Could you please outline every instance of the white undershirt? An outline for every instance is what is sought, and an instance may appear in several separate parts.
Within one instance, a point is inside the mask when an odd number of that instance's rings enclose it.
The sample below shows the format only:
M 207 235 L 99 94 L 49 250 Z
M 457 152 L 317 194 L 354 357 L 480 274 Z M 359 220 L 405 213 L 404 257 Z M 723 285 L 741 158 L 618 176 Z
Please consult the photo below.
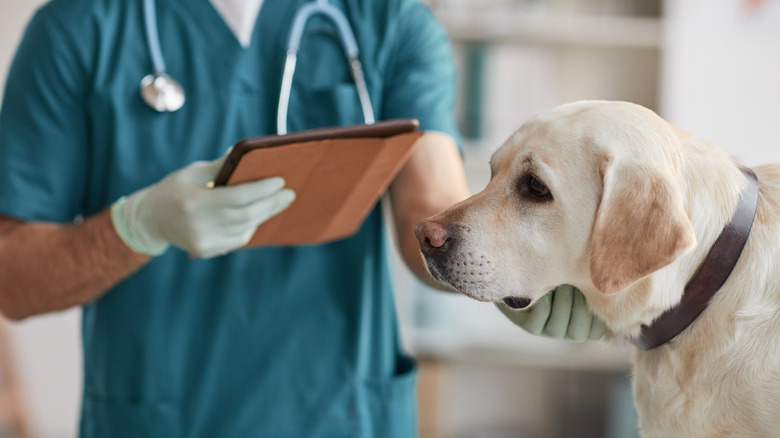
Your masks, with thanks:
M 245 48 L 249 46 L 254 28 L 263 0 L 209 0 L 232 31 L 241 45 Z

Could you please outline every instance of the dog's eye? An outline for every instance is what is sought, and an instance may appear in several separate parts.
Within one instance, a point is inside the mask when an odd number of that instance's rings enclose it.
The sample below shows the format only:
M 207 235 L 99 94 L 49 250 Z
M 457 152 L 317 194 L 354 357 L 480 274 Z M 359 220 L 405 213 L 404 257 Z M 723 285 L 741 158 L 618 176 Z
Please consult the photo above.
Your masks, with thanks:
M 552 199 L 551 193 L 548 187 L 542 182 L 538 179 L 532 175 L 528 175 L 525 179 L 524 190 L 527 194 L 534 198 L 538 200 L 548 200 Z

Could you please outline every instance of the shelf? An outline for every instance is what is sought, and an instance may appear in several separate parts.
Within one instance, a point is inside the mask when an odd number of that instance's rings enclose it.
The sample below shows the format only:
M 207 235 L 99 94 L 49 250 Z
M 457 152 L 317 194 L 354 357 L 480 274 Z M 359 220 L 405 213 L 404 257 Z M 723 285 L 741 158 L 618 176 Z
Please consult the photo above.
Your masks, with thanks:
M 582 15 L 516 12 L 499 9 L 476 10 L 468 8 L 462 9 L 440 9 L 435 10 L 436 15 L 454 42 L 515 43 L 521 43 L 542 45 L 622 48 L 660 49 L 662 45 L 662 25 L 660 18 L 646 17 Z

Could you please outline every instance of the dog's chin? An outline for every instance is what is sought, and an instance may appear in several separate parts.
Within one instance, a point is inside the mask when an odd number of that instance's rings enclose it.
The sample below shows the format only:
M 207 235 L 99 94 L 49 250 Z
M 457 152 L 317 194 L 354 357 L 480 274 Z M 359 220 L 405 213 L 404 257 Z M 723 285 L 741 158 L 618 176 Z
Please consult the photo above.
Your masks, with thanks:
M 439 283 L 464 295 L 472 299 L 483 302 L 502 302 L 513 309 L 519 310 L 524 309 L 531 305 L 534 300 L 518 295 L 507 295 L 502 298 L 496 294 L 497 285 L 486 282 L 478 282 L 471 278 L 465 278 L 451 275 L 452 269 L 448 269 L 447 265 L 442 266 L 434 260 L 424 259 L 426 268 L 433 279 Z
M 427 257 L 423 257 L 424 265 L 427 271 L 434 280 L 439 283 L 449 288 L 457 290 L 446 278 L 436 264 L 428 260 Z
M 464 284 L 456 278 L 450 278 L 450 276 L 446 274 L 447 271 L 446 266 L 442 267 L 436 260 L 430 260 L 426 257 L 423 258 L 426 269 L 433 279 L 447 288 L 457 291 L 466 295 L 471 296 L 470 294 L 463 290 Z
M 426 266 L 428 272 L 434 280 L 446 287 L 477 301 L 489 302 L 494 300 L 488 297 L 487 297 L 480 291 L 474 290 L 465 283 L 457 278 L 451 278 L 440 270 L 435 263 L 431 263 L 426 260 L 425 266 Z
M 434 280 L 452 289 L 479 301 L 492 301 L 496 298 L 494 294 L 490 293 L 492 289 L 490 282 L 485 279 L 483 275 L 475 271 L 471 272 L 462 272 L 462 268 L 459 268 L 456 263 L 436 258 L 424 257 L 425 267 Z

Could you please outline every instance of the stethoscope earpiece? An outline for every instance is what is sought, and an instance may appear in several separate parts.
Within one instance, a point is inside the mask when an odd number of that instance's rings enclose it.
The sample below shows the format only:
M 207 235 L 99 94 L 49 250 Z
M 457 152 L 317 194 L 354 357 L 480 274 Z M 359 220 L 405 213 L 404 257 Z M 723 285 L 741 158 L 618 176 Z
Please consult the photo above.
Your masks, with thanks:
M 159 112 L 172 112 L 176 111 L 182 107 L 185 101 L 185 96 L 184 91 L 180 84 L 168 75 L 164 73 L 153 73 L 145 76 L 142 80 L 140 86 L 141 97 L 147 105 Z

